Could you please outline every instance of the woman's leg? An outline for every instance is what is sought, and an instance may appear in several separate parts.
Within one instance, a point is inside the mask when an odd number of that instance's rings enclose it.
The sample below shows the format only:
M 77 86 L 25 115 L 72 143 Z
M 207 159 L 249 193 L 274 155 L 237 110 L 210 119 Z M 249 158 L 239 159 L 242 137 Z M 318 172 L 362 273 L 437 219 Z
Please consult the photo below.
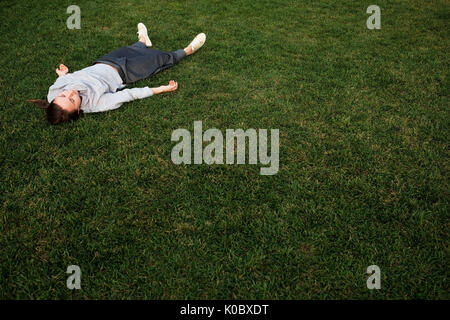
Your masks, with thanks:
M 125 84 L 132 83 L 149 77 L 161 71 L 173 66 L 186 56 L 191 54 L 197 50 L 204 42 L 200 43 L 194 39 L 186 48 L 170 52 L 147 48 L 144 37 L 139 37 L 139 41 L 130 46 L 120 48 L 102 57 L 94 62 L 95 63 L 101 62 L 110 64 L 117 67 L 119 72 Z
M 173 66 L 186 56 L 186 52 L 182 49 L 170 52 L 147 48 L 144 43 L 139 41 L 131 46 L 136 50 L 134 53 L 126 57 L 126 70 L 124 70 L 126 79 L 126 83 L 131 83 L 153 76 L 153 75 Z
M 131 46 L 138 50 L 143 54 L 127 58 L 126 70 L 127 83 L 135 82 L 136 81 L 147 78 L 161 71 L 171 67 L 187 56 L 192 54 L 202 46 L 206 39 L 206 35 L 203 32 L 195 37 L 193 41 L 185 48 L 170 52 L 166 52 L 153 49 L 148 49 L 146 43 L 144 36 L 139 36 L 139 41 Z
M 186 56 L 193 54 L 193 51 L 192 46 L 190 43 L 186 48 L 182 49 L 185 51 Z M 147 48 L 146 39 L 144 35 L 140 35 L 138 36 L 139 42 L 140 42 L 146 46 Z M 142 47 L 141 43 L 140 45 L 139 43 L 138 45 Z M 135 46 L 137 44 L 136 42 Z
M 159 50 L 147 48 L 144 42 L 139 41 L 130 46 L 123 47 L 111 52 L 96 60 L 94 63 L 107 63 L 113 65 L 118 69 L 124 83 L 129 84 L 149 77 L 163 70 L 171 67 L 177 63 L 186 56 L 186 52 L 182 49 L 171 52 L 166 52 Z

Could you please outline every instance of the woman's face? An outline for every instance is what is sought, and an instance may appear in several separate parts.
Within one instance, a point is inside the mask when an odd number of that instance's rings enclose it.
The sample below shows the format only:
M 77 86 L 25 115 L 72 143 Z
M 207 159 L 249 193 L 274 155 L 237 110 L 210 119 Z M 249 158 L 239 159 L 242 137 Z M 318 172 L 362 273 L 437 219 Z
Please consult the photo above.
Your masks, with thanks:
M 77 90 L 73 89 L 74 90 L 69 90 L 61 92 L 53 101 L 54 103 L 58 105 L 62 108 L 69 112 L 72 112 L 76 110 L 79 112 L 81 103 L 81 99 L 79 94 Z

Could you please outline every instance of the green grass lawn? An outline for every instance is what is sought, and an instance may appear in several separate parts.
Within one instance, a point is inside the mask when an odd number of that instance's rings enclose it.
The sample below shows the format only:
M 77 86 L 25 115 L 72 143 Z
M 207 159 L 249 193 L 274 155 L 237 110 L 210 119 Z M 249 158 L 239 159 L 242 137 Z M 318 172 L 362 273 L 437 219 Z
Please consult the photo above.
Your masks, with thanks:
M 449 299 L 449 98 L 450 3 L 446 0 L 424 1 L 283 0 L 197 1 L 32 1 L 3 2 L 0 8 L 0 252 L 0 298 L 7 299 L 443 299 Z M 176 66 L 133 86 L 159 86 L 173 79 L 179 82 L 178 91 L 124 104 L 119 110 L 85 115 L 77 122 L 56 126 L 47 125 L 43 112 L 25 100 L 44 97 L 56 78 L 55 68 L 63 62 L 72 72 L 85 67 L 105 53 L 137 41 L 136 24 L 141 21 L 147 25 L 154 47 L 168 51 L 185 47 L 199 31 L 207 34 L 206 46 Z M 280 129 L 280 170 L 275 176 L 260 176 L 260 165 L 174 165 L 171 160 L 171 132 L 180 127 L 192 131 L 195 120 L 202 120 L 204 129 Z M 66 289 L 67 266 L 74 264 L 82 268 L 81 290 Z M 368 30 L 366 8 L 373 3 L 381 7 L 381 30 Z M 68 30 L 66 7 L 76 3 L 81 9 L 81 30 Z M 373 263 L 381 268 L 381 290 L 368 290 L 366 268 Z

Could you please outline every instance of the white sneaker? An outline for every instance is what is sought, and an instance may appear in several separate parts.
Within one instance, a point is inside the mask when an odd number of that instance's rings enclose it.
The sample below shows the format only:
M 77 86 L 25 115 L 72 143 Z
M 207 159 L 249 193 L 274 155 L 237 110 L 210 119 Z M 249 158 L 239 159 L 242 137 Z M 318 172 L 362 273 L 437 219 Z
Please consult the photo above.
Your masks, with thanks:
M 137 28 L 138 28 L 138 32 L 137 33 L 139 37 L 142 36 L 146 37 L 145 38 L 145 43 L 147 47 L 151 47 L 152 45 L 152 43 L 148 35 L 146 26 L 142 23 L 138 23 Z
M 192 47 L 193 53 L 199 49 L 201 47 L 202 47 L 206 40 L 206 36 L 205 33 L 201 33 L 197 35 L 189 45 Z

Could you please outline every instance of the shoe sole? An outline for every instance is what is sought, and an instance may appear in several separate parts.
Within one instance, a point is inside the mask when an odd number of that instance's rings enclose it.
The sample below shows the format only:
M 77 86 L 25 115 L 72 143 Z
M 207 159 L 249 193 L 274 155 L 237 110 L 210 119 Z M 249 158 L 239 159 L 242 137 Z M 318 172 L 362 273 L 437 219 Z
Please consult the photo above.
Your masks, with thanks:
M 138 36 L 140 33 L 139 31 L 142 30 L 142 34 L 144 35 L 145 39 L 145 43 L 147 47 L 151 47 L 152 45 L 152 43 L 149 37 L 148 36 L 148 32 L 146 26 L 142 23 L 138 23 L 137 27 L 138 29 Z

